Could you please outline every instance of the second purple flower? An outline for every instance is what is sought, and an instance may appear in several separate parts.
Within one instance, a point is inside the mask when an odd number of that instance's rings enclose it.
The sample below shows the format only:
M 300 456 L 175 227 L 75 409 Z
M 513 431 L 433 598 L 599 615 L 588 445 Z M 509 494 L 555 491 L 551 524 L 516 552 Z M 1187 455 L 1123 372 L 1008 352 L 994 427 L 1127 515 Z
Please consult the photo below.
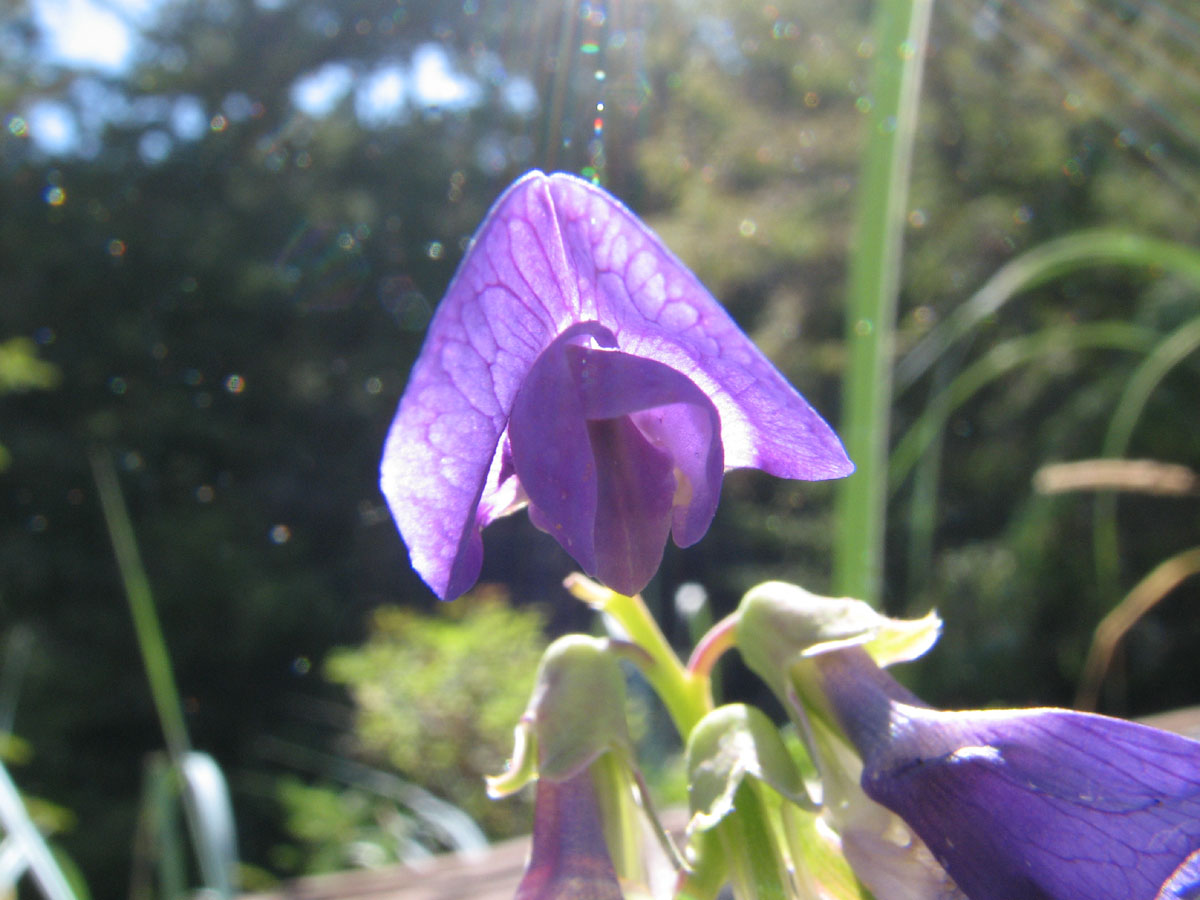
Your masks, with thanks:
M 626 208 L 605 191 L 571 175 L 531 172 L 513 184 L 495 204 L 479 230 L 433 319 L 384 447 L 382 487 L 416 569 L 439 596 L 450 600 L 473 586 L 482 567 L 482 528 L 525 505 L 534 524 L 554 537 L 586 572 L 626 595 L 642 591 L 658 568 L 668 535 L 687 547 L 705 535 L 715 512 L 724 470 L 751 466 L 785 478 L 816 480 L 846 476 L 853 468 L 834 432 L 758 350 L 690 271 Z

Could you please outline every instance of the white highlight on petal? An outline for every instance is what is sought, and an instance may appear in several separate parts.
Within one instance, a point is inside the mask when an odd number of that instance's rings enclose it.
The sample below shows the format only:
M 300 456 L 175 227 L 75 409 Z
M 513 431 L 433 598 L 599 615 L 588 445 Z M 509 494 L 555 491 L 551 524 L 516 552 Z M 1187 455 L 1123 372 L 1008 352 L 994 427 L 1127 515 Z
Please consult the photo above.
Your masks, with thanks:
M 1003 763 L 1004 759 L 1000 750 L 994 747 L 986 746 L 968 746 L 957 749 L 947 757 L 947 761 L 952 762 L 984 761 L 995 763 Z

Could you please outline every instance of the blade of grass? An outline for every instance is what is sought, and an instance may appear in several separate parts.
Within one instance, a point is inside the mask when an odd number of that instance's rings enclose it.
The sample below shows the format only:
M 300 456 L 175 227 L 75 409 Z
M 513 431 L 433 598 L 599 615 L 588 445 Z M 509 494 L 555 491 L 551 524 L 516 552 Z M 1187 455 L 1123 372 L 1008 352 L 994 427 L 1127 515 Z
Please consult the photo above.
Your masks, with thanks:
M 0 762 L 0 820 L 10 839 L 16 842 L 46 900 L 76 900 L 75 895 L 39 831 L 30 818 L 17 789 L 4 765 Z
M 182 897 L 187 893 L 187 856 L 177 814 L 179 779 L 169 759 L 162 753 L 154 753 L 147 758 L 144 766 L 138 822 L 134 837 L 131 873 L 130 900 L 151 900 Z
M 1200 316 L 1181 325 L 1163 339 L 1148 355 L 1131 377 L 1112 415 L 1100 455 L 1107 458 L 1120 458 L 1126 454 L 1136 424 L 1150 396 L 1169 371 L 1200 347 Z M 1119 543 L 1116 519 L 1117 496 L 1115 492 L 1107 491 L 1098 494 L 1094 501 L 1093 528 L 1094 567 L 1099 595 L 1116 594 L 1119 577 Z
M 155 609 L 151 590 L 140 555 L 131 523 L 110 457 L 96 450 L 89 456 L 106 525 L 116 558 L 155 708 L 172 762 L 177 764 L 191 748 L 167 647 Z
M 1083 670 L 1076 698 L 1076 707 L 1085 710 L 1094 710 L 1099 699 L 1100 691 L 1117 645 L 1134 625 L 1162 599 L 1184 580 L 1200 572 L 1200 546 L 1175 555 L 1159 564 L 1136 585 L 1101 621 L 1096 628 Z
M 895 378 L 896 392 L 901 393 L 922 377 L 947 350 L 1016 295 L 1077 270 L 1104 265 L 1160 268 L 1200 286 L 1200 252 L 1187 246 L 1128 232 L 1105 229 L 1089 229 L 1049 241 L 1019 255 L 1004 265 L 964 303 L 914 346 L 896 366 Z
M 236 833 L 226 781 L 214 758 L 205 753 L 193 751 L 187 754 L 182 762 L 183 789 L 193 811 L 193 821 L 194 843 L 200 870 L 209 890 L 221 897 L 232 897 L 237 858 Z M 185 811 L 189 804 L 185 802 Z
M 956 368 L 947 361 L 938 367 L 934 377 L 932 396 L 923 411 L 941 423 L 935 438 L 928 443 L 915 465 L 908 501 L 908 520 L 906 558 L 907 584 L 906 596 L 910 601 L 919 595 L 921 582 L 932 570 L 934 551 L 934 540 L 937 528 L 937 499 L 941 476 L 944 442 L 941 437 L 951 412 L 938 407 L 950 404 L 950 394 L 945 389 L 947 379 Z M 899 486 L 892 485 L 893 491 Z
M 875 54 L 867 133 L 860 163 L 854 246 L 848 277 L 847 329 L 848 365 L 846 373 L 842 436 L 857 472 L 839 484 L 834 545 L 834 581 L 836 591 L 878 604 L 882 590 L 883 542 L 887 494 L 887 448 L 891 394 L 891 374 L 903 228 L 908 198 L 909 175 L 932 0 L 881 0 L 876 7 L 874 26 Z
M 131 523 L 110 457 L 96 450 L 90 457 L 98 494 L 123 583 L 154 704 L 164 735 L 173 776 L 177 781 L 193 847 L 206 888 L 218 897 L 231 897 L 232 877 L 236 867 L 236 850 L 232 836 L 232 821 L 224 779 L 209 758 L 210 765 L 195 762 L 201 755 L 192 752 L 169 654 Z M 213 788 L 214 769 L 219 791 Z M 204 784 L 199 787 L 195 784 L 199 776 Z
M 1078 349 L 1112 349 L 1140 353 L 1148 352 L 1159 335 L 1150 329 L 1124 322 L 1100 322 L 1046 328 L 1032 335 L 1011 339 L 996 346 L 952 380 L 940 395 L 932 399 L 921 416 L 914 422 L 897 443 L 891 457 L 889 479 L 893 491 L 899 488 L 923 453 L 940 435 L 950 415 L 974 394 L 1008 372 L 1041 356 Z

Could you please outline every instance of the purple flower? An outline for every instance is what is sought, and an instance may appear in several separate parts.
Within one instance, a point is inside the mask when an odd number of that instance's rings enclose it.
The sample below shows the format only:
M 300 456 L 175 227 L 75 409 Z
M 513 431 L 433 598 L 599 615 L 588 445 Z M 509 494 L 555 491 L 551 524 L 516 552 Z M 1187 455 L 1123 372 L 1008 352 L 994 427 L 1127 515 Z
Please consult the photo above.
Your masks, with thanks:
M 1058 709 L 945 712 L 927 708 L 880 669 L 859 649 L 815 656 L 822 692 L 863 760 L 862 788 L 869 797 L 899 815 L 920 837 L 970 900 L 1178 900 L 1200 897 L 1200 742 L 1127 721 Z
M 434 317 L 385 444 L 381 484 L 416 569 L 439 596 L 451 600 L 477 580 L 482 562 L 482 528 L 527 504 L 534 524 L 554 537 L 585 571 L 626 595 L 642 590 L 657 569 L 669 533 L 681 547 L 701 539 L 714 516 L 724 470 L 751 466 L 781 477 L 814 480 L 844 476 L 853 469 L 833 431 L 767 360 L 685 266 L 629 211 L 606 192 L 570 175 L 530 172 L 505 191 L 483 222 Z
M 620 900 L 623 894 L 604 837 L 598 804 L 590 771 L 586 769 L 563 781 L 540 778 L 536 786 L 534 825 L 531 854 L 514 900 Z

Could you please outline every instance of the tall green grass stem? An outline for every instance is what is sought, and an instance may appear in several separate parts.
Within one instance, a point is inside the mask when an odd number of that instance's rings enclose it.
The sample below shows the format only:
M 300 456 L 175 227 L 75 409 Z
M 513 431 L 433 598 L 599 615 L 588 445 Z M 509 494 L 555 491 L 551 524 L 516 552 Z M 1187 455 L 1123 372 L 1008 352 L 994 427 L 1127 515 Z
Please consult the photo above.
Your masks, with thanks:
M 883 543 L 887 496 L 887 460 L 895 325 L 904 221 L 907 210 L 909 176 L 932 0 L 882 0 L 876 6 L 874 60 L 866 138 L 860 163 L 854 249 L 849 261 L 846 339 L 848 350 L 841 435 L 858 470 L 839 485 L 834 546 L 834 583 L 837 591 L 878 604 L 882 593 Z

